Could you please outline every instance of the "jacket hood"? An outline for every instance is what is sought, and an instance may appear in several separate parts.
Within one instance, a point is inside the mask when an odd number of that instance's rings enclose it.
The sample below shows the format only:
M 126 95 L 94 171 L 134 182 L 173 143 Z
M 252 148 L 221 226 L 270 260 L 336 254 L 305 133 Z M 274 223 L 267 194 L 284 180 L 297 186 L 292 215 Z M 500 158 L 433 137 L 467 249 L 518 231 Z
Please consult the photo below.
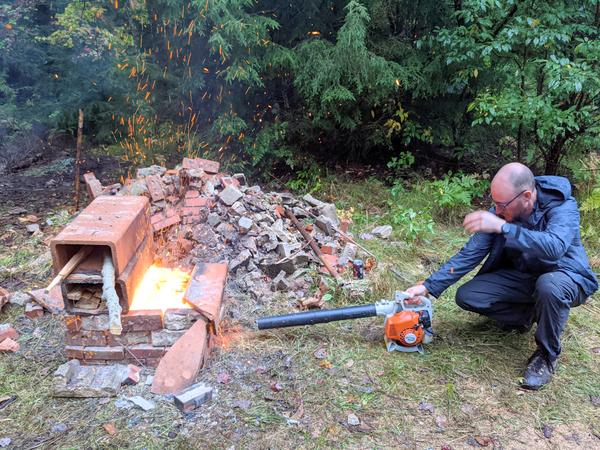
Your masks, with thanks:
M 537 184 L 541 189 L 542 192 L 538 192 L 538 201 L 543 205 L 554 200 L 564 201 L 571 197 L 572 190 L 570 182 L 567 178 L 558 176 L 537 176 L 535 179 Z

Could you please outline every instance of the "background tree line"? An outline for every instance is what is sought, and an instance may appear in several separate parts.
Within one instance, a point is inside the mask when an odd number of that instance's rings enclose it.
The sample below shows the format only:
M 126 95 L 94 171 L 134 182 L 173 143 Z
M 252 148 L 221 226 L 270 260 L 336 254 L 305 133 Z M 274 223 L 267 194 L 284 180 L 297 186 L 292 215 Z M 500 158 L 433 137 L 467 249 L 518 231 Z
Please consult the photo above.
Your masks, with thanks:
M 600 2 L 596 0 L 558 1 L 480 0 L 476 1 L 396 0 L 330 1 L 224 0 L 111 0 L 5 0 L 0 3 L 0 135 L 4 155 L 23 147 L 31 136 L 68 136 L 74 133 L 78 108 L 85 109 L 87 140 L 136 163 L 165 159 L 179 160 L 182 153 L 205 154 L 240 168 L 303 170 L 308 176 L 325 161 L 386 163 L 394 169 L 433 167 L 440 171 L 492 169 L 508 160 L 521 160 L 547 173 L 561 172 L 598 148 L 600 127 L 598 110 L 600 87 Z

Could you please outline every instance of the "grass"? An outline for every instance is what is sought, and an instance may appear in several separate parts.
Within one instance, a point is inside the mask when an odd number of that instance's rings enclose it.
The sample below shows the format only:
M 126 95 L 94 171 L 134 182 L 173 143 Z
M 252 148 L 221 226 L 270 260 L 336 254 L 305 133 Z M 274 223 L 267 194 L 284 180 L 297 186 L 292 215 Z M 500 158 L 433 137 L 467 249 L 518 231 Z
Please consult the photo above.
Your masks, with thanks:
M 518 384 L 527 358 L 534 349 L 533 334 L 504 333 L 485 318 L 461 310 L 454 302 L 455 285 L 435 302 L 434 328 L 437 336 L 424 355 L 387 353 L 383 344 L 383 323 L 380 317 L 306 327 L 256 332 L 241 327 L 234 321 L 227 321 L 225 333 L 228 345 L 218 348 L 208 367 L 203 370 L 199 378 L 217 388 L 212 402 L 192 414 L 181 415 L 167 398 L 153 397 L 158 406 L 151 412 L 117 408 L 113 400 L 102 405 L 96 400 L 55 399 L 50 396 L 53 370 L 65 360 L 61 349 L 64 345 L 61 320 L 48 316 L 31 322 L 14 306 L 0 314 L 0 322 L 12 322 L 22 332 L 20 353 L 0 356 L 0 395 L 17 394 L 18 400 L 0 412 L 1 436 L 10 437 L 17 448 L 226 448 L 253 449 L 278 448 L 323 449 L 406 448 L 472 448 L 490 438 L 489 448 L 600 448 L 600 414 L 589 398 L 600 395 L 600 356 L 589 349 L 600 346 L 599 314 L 583 308 L 574 308 L 563 336 L 563 351 L 554 381 L 540 392 L 523 391 Z M 330 306 L 373 302 L 426 276 L 458 249 L 467 237 L 460 227 L 437 224 L 433 235 L 424 235 L 411 244 L 402 241 L 402 232 L 397 226 L 390 241 L 360 241 L 378 256 L 378 265 L 369 275 L 372 292 L 360 300 L 348 298 L 342 291 L 336 292 Z M 335 199 L 340 209 L 353 216 L 355 235 L 389 221 L 389 192 L 378 180 L 367 180 L 360 183 L 337 179 L 326 179 L 320 196 Z M 256 304 L 247 297 L 239 304 L 246 324 L 259 316 L 292 311 L 288 302 L 280 295 Z M 0 260 L 27 266 L 36 252 L 23 249 L 0 249 Z M 396 199 L 417 208 L 428 200 L 418 192 L 408 192 Z M 147 386 L 126 387 L 124 395 L 139 395 L 150 398 Z M 221 371 L 230 374 L 232 382 L 220 385 L 214 380 Z M 348 413 L 353 413 L 362 421 L 359 427 L 347 426 Z M 113 422 L 118 434 L 109 436 L 101 425 Z M 542 426 L 549 425 L 555 429 L 550 439 L 543 438 Z M 66 433 L 52 433 L 55 423 L 67 424 Z M 323 347 L 327 353 L 326 359 L 317 359 L 313 353 Z M 390 271 L 393 266 L 409 281 L 398 280 Z M 272 389 L 274 382 L 280 383 L 282 390 Z

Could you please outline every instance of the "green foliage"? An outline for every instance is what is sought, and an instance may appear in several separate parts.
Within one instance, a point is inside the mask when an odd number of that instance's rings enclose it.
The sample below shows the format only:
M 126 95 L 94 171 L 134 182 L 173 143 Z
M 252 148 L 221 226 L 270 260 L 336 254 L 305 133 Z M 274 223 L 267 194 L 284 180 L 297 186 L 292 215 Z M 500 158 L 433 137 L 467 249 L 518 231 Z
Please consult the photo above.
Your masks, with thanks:
M 460 172 L 454 175 L 450 172 L 441 179 L 429 182 L 424 185 L 424 189 L 431 197 L 437 211 L 444 215 L 451 216 L 461 215 L 465 209 L 470 208 L 474 199 L 483 197 L 489 188 L 489 180 L 476 175 L 466 174 Z
M 286 183 L 286 186 L 291 189 L 300 192 L 307 192 L 312 193 L 321 190 L 323 186 L 323 175 L 321 167 L 314 160 L 305 160 L 300 162 L 301 164 L 301 168 L 295 171 L 293 178 Z
M 435 224 L 431 214 L 429 206 L 418 210 L 403 205 L 404 197 L 409 194 L 400 181 L 396 181 L 390 190 L 391 198 L 388 202 L 389 210 L 388 215 L 391 222 L 395 225 L 395 229 L 404 240 L 411 242 L 423 239 L 431 235 Z

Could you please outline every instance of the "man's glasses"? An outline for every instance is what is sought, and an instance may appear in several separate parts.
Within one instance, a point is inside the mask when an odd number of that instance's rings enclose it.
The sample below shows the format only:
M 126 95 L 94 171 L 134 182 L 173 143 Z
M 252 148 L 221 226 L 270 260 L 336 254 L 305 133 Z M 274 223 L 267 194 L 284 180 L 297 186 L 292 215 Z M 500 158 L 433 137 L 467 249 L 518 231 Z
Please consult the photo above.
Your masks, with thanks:
M 495 202 L 492 198 L 492 202 L 494 206 L 502 209 L 506 209 L 510 204 L 524 193 L 527 192 L 527 189 L 525 189 L 518 194 L 509 201 L 507 202 Z

